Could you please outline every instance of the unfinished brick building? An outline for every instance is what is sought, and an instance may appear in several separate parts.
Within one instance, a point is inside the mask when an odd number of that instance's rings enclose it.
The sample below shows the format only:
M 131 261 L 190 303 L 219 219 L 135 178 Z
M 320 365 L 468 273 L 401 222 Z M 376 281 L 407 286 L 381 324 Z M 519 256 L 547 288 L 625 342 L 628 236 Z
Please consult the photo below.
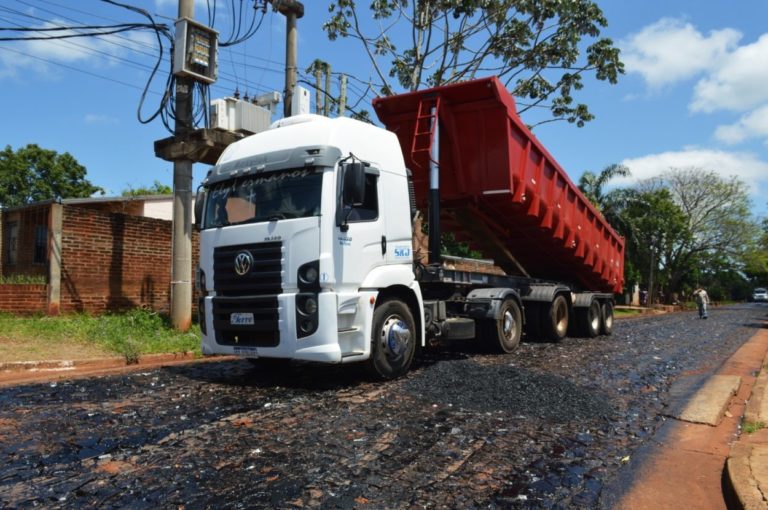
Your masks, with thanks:
M 15 275 L 30 276 L 45 283 L 19 284 L 0 284 L 0 311 L 24 313 L 42 312 L 52 314 L 76 312 L 99 313 L 145 307 L 161 312 L 169 311 L 170 299 L 172 229 L 171 220 L 172 198 L 167 195 L 120 198 L 66 199 L 59 202 L 48 201 L 0 211 L 0 274 L 6 278 Z M 197 236 L 193 233 L 193 261 L 197 261 Z

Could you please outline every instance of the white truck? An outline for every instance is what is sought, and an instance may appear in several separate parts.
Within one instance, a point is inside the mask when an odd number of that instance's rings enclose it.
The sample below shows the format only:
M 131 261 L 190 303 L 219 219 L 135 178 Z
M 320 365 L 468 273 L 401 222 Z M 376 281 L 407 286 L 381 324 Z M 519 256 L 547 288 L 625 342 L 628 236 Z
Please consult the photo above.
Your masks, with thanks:
M 569 329 L 585 336 L 611 333 L 613 317 L 613 291 L 621 289 L 623 242 L 587 203 L 558 166 L 552 190 L 532 215 L 529 198 L 516 190 L 527 187 L 525 170 L 517 180 L 512 176 L 505 188 L 480 189 L 490 184 L 455 186 L 450 177 L 484 170 L 456 162 L 457 145 L 471 144 L 467 151 L 490 150 L 461 132 L 464 126 L 471 133 L 489 126 L 470 126 L 459 118 L 467 105 L 487 102 L 487 84 L 500 89 L 493 94 L 507 94 L 494 78 L 381 100 L 374 105 L 386 123 L 393 118 L 397 133 L 351 119 L 304 115 L 277 120 L 268 130 L 229 145 L 201 185 L 194 213 L 199 230 L 200 254 L 196 280 L 203 355 L 231 354 L 262 361 L 295 359 L 329 363 L 364 363 L 377 378 L 395 378 L 408 371 L 417 349 L 440 339 L 482 339 L 501 352 L 511 352 L 519 344 L 525 323 L 528 335 L 553 340 L 563 338 Z M 499 224 L 549 222 L 533 239 L 553 239 L 560 247 L 550 263 L 554 269 L 541 276 L 528 273 L 513 252 L 517 234 L 498 232 L 494 217 L 501 207 L 521 206 L 525 208 L 524 221 L 505 217 Z M 481 268 L 470 270 L 445 265 L 439 246 L 440 223 L 459 215 L 481 246 L 492 246 L 506 272 L 482 270 L 488 263 L 463 261 Z M 508 126 L 511 118 L 529 146 L 525 157 L 534 158 L 529 144 L 533 138 L 509 105 L 497 98 L 478 122 L 486 123 L 500 111 Z M 414 222 L 420 206 L 429 208 L 429 262 L 414 243 Z M 401 121 L 381 111 L 394 104 L 407 110 Z M 486 162 L 502 174 L 512 175 L 510 162 Z M 505 134 L 500 142 L 510 147 L 515 138 Z M 445 196 L 440 195 L 440 177 L 447 180 Z M 536 252 L 527 257 L 526 248 L 519 253 L 534 263 Z M 558 165 L 545 153 L 547 164 Z M 552 173 L 540 164 L 542 175 Z M 555 194 L 560 182 L 566 187 Z

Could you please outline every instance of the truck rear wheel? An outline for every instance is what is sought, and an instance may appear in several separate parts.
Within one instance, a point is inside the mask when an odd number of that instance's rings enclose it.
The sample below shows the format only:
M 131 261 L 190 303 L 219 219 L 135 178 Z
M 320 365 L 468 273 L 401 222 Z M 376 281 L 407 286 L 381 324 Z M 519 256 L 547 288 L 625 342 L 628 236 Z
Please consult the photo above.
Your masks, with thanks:
M 566 337 L 569 323 L 569 313 L 568 304 L 564 296 L 558 294 L 549 307 L 544 307 L 541 319 L 541 336 L 545 341 L 554 342 L 558 342 Z
M 484 321 L 482 331 L 488 345 L 495 351 L 503 353 L 511 353 L 519 346 L 522 330 L 522 314 L 520 308 L 516 302 L 511 299 L 507 299 L 501 304 L 500 315 L 499 319 Z
M 614 319 L 614 311 L 613 304 L 609 301 L 607 301 L 602 304 L 601 309 L 601 325 L 600 327 L 602 335 L 610 335 L 612 334 Z
M 587 308 L 579 309 L 577 315 L 578 335 L 589 338 L 594 338 L 600 334 L 603 316 L 600 304 L 597 300 L 593 299 Z
M 367 368 L 370 374 L 378 379 L 394 379 L 406 373 L 411 365 L 415 353 L 416 339 L 415 321 L 408 306 L 399 300 L 388 300 L 379 304 L 374 311 L 372 336 L 371 355 L 367 363 Z

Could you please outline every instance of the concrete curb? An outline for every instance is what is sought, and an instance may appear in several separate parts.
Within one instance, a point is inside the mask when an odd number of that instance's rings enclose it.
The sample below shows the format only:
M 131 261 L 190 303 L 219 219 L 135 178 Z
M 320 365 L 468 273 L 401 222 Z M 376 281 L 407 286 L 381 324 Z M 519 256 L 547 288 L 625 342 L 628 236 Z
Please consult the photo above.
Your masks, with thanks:
M 739 508 L 747 510 L 765 510 L 768 506 L 768 429 L 764 428 L 751 433 L 743 431 L 735 445 L 731 448 L 725 467 L 725 481 L 730 484 L 733 497 L 732 503 Z M 768 427 L 768 354 L 761 365 L 761 371 L 752 389 L 752 393 L 746 405 L 743 422 L 743 426 L 761 424 Z
M 4 373 L 17 372 L 41 372 L 46 371 L 50 372 L 74 370 L 78 368 L 97 367 L 118 367 L 131 365 L 136 366 L 169 362 L 192 361 L 196 359 L 194 353 L 189 352 L 150 354 L 140 356 L 137 363 L 128 363 L 125 357 L 121 356 L 75 360 L 20 361 L 16 362 L 0 362 L 0 372 Z

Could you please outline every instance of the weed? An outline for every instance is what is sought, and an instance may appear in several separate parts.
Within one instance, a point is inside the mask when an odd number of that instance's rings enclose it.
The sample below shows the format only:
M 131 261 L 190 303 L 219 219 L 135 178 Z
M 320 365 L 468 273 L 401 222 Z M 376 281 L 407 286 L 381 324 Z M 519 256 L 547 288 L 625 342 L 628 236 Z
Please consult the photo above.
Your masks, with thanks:
M 747 434 L 751 434 L 760 430 L 766 428 L 766 424 L 760 420 L 756 422 L 745 422 L 743 426 L 743 431 L 747 433 Z
M 155 353 L 190 352 L 200 353 L 200 328 L 195 324 L 188 332 L 182 333 L 172 328 L 168 320 L 160 314 L 148 310 L 136 309 L 123 313 L 116 313 L 97 316 L 82 314 L 63 315 L 54 317 L 41 315 L 25 316 L 17 316 L 0 312 L 0 331 L 4 337 L 12 338 L 20 345 L 49 345 L 51 350 L 55 350 L 55 346 L 62 343 L 91 345 L 124 356 L 129 364 L 137 362 L 140 355 Z
M 9 274 L 11 275 L 0 276 L 0 284 L 25 284 L 44 285 L 48 282 L 46 276 L 42 275 L 35 275 L 13 274 Z

